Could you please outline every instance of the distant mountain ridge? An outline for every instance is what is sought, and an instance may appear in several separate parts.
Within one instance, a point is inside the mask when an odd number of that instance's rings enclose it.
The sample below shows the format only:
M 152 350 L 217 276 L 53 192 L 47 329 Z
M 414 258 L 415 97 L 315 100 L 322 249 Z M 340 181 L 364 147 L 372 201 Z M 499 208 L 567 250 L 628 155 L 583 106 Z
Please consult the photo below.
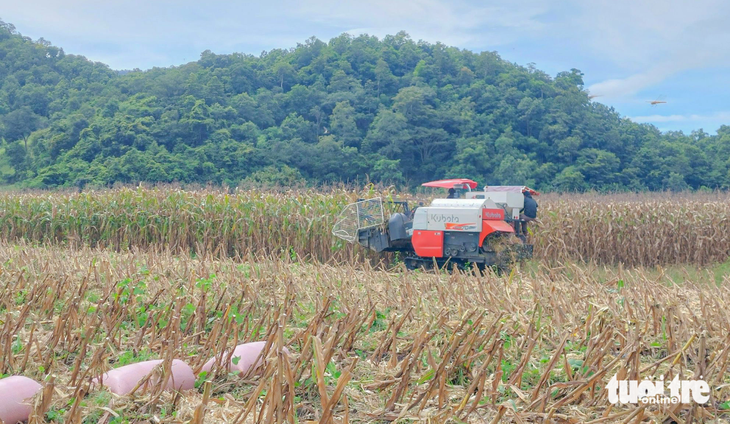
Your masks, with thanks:
M 579 70 L 573 69 L 552 77 L 531 66 L 523 67 L 504 61 L 494 52 L 475 53 L 437 43 L 416 42 L 403 32 L 382 38 L 342 34 L 326 43 L 312 37 L 293 49 L 276 49 L 258 56 L 241 54 L 219 55 L 205 50 L 198 61 L 177 67 L 137 71 L 117 71 L 63 51 L 42 39 L 34 41 L 19 34 L 11 24 L 0 22 L 0 184 L 45 188 L 139 182 L 181 182 L 237 185 L 243 181 L 268 184 L 323 183 L 369 179 L 411 187 L 428 180 L 460 176 L 491 184 L 527 184 L 543 190 L 646 190 L 718 188 L 730 187 L 730 127 L 723 125 L 713 137 L 703 132 L 663 134 L 651 125 L 633 123 L 612 109 L 589 99 Z

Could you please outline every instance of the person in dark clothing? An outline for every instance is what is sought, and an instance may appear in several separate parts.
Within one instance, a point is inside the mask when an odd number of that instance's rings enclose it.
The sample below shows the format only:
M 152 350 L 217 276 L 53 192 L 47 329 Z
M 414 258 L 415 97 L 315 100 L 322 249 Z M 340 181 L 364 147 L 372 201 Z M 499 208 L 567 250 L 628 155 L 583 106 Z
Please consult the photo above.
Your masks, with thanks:
M 537 218 L 537 214 L 538 204 L 533 198 L 529 191 L 523 191 L 524 199 L 524 204 L 523 208 L 520 212 L 521 228 L 521 233 L 523 240 L 527 234 L 527 222 L 533 221 Z
M 448 193 L 447 199 L 448 198 L 450 199 L 457 198 L 456 191 L 454 188 L 449 188 Z
M 524 200 L 524 205 L 521 213 L 532 220 L 536 219 L 537 215 L 537 211 L 538 205 L 532 196 L 529 191 L 523 192 Z

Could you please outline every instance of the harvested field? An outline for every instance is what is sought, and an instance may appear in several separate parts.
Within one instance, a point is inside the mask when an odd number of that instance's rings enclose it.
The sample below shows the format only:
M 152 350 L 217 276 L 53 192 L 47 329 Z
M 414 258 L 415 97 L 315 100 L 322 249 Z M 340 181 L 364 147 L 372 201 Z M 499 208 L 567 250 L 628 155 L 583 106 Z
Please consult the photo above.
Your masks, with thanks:
M 599 423 L 687 421 L 722 422 L 730 417 L 730 317 L 725 306 L 730 302 L 729 280 L 718 286 L 710 275 L 676 285 L 656 272 L 572 265 L 550 267 L 537 264 L 505 276 L 380 271 L 365 264 L 336 266 L 292 261 L 291 257 L 216 259 L 213 255 L 190 258 L 165 252 L 138 250 L 119 252 L 84 247 L 36 246 L 22 242 L 0 245 L 0 374 L 22 374 L 45 384 L 30 422 L 225 422 L 364 422 L 536 422 Z M 89 387 L 91 379 L 111 368 L 147 359 L 182 359 L 197 370 L 213 353 L 249 340 L 268 340 L 271 346 L 264 368 L 246 377 L 217 372 L 199 378 L 197 390 L 179 395 L 154 389 L 142 394 L 120 397 Z M 708 404 L 610 406 L 605 386 L 615 373 L 621 378 L 704 378 L 713 390 Z M 57 205 L 55 217 L 70 215 Z

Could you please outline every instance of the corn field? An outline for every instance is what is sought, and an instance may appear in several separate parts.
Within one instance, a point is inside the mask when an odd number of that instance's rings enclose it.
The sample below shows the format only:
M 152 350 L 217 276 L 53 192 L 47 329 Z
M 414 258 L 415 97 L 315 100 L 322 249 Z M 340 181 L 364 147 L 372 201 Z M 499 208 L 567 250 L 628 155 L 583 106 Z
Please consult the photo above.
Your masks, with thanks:
M 249 190 L 231 193 L 213 190 L 184 191 L 175 189 L 144 189 L 140 188 L 103 191 L 78 194 L 40 193 L 30 194 L 0 193 L 0 239 L 8 241 L 22 240 L 73 247 L 84 246 L 110 248 L 118 251 L 133 248 L 158 250 L 165 249 L 173 252 L 221 257 L 252 254 L 292 256 L 327 263 L 350 263 L 380 260 L 376 256 L 333 237 L 331 231 L 338 215 L 344 206 L 360 197 L 398 197 L 397 193 L 369 190 L 358 192 L 347 189 L 271 191 Z M 650 266 L 670 264 L 706 264 L 726 261 L 730 253 L 730 195 L 684 194 L 680 195 L 546 196 L 540 200 L 539 219 L 531 228 L 536 257 L 554 263 L 576 260 L 601 264 L 623 264 L 627 266 Z
M 711 278 L 675 286 L 667 280 L 620 268 L 611 270 L 569 265 L 518 271 L 509 276 L 424 273 L 395 273 L 362 267 L 295 262 L 287 258 L 191 259 L 154 251 L 118 252 L 87 248 L 37 247 L 21 242 L 15 245 L 0 244 L 0 374 L 21 374 L 43 383 L 43 389 L 34 397 L 30 423 L 206 422 L 217 423 L 272 422 L 369 423 L 414 421 L 436 423 L 558 422 L 563 423 L 721 422 L 730 418 L 730 316 L 725 307 L 730 301 L 728 280 L 718 287 Z M 243 377 L 217 372 L 199 381 L 196 389 L 182 394 L 153 388 L 145 393 L 119 397 L 91 386 L 92 379 L 111 368 L 149 358 L 184 359 L 195 369 L 213 354 L 249 340 L 266 340 L 271 350 L 257 374 Z M 606 385 L 614 374 L 620 379 L 703 378 L 712 388 L 708 404 L 614 405 L 608 403 Z
M 321 261 L 353 259 L 358 254 L 331 236 L 331 228 L 341 207 L 357 198 L 356 193 L 340 190 L 323 193 L 311 191 L 267 192 L 259 191 L 244 191 L 231 195 L 221 191 L 200 191 L 128 189 L 81 194 L 0 194 L 0 238 L 7 240 L 24 240 L 45 243 L 108 248 L 122 250 L 134 247 L 146 249 L 165 249 L 178 253 L 212 254 L 216 256 L 256 254 L 288 254 Z
M 653 195 L 645 196 L 618 195 L 610 196 L 555 196 L 546 200 L 541 207 L 539 224 L 535 230 L 535 250 L 541 258 L 556 262 L 571 260 L 593 261 L 606 264 L 622 263 L 628 266 L 652 266 L 670 264 L 688 264 L 705 265 L 718 262 L 725 262 L 730 256 L 730 196 L 701 194 L 667 195 Z

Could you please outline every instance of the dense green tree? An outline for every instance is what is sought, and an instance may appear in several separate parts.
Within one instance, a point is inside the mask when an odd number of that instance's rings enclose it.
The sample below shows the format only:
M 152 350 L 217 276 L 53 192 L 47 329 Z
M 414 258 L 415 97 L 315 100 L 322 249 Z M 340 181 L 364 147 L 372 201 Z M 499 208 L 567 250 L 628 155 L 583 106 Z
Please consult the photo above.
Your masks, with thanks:
M 332 112 L 330 119 L 330 132 L 343 142 L 345 146 L 359 148 L 362 139 L 356 123 L 356 110 L 346 101 L 338 102 Z
M 379 97 L 381 93 L 387 94 L 392 92 L 392 88 L 397 85 L 397 78 L 393 75 L 387 62 L 383 58 L 379 58 L 374 69 L 376 79 L 377 95 Z
M 586 183 L 584 175 L 573 166 L 568 166 L 561 171 L 555 178 L 553 183 L 555 188 L 561 191 L 565 191 L 572 192 L 585 190 L 588 186 Z
M 26 106 L 21 107 L 11 111 L 2 117 L 3 130 L 3 137 L 7 140 L 19 140 L 23 141 L 26 152 L 28 151 L 27 141 L 29 136 L 42 125 L 42 121 L 41 117 L 32 111 L 30 107 Z
M 118 72 L 79 56 L 69 55 L 43 38 L 35 41 L 18 34 L 14 26 L 0 21 L 0 183 L 31 187 L 81 186 L 87 183 L 103 185 L 144 181 L 229 184 L 307 184 L 371 180 L 414 187 L 426 180 L 450 177 L 470 177 L 484 184 L 529 184 L 537 188 L 568 191 L 597 190 L 666 190 L 730 188 L 730 126 L 722 126 L 714 136 L 704 131 L 662 133 L 652 125 L 636 124 L 600 103 L 590 101 L 583 87 L 583 74 L 575 68 L 551 77 L 530 64 L 523 67 L 504 60 L 495 52 L 474 53 L 437 43 L 415 42 L 404 32 L 384 37 L 340 35 L 325 43 L 313 37 L 291 49 L 276 49 L 257 56 L 236 53 L 221 55 L 205 50 L 199 60 L 182 66 Z
M 616 177 L 615 173 L 619 170 L 620 162 L 616 155 L 610 152 L 603 150 L 591 148 L 581 150 L 576 164 L 576 169 L 585 176 L 588 182 L 597 185 L 595 186 L 609 185 L 615 182 Z
M 381 158 L 375 162 L 371 175 L 375 180 L 393 184 L 403 184 L 405 181 L 403 174 L 402 174 L 399 160 L 392 160 Z
M 385 157 L 391 159 L 396 159 L 402 152 L 404 147 L 410 143 L 410 136 L 407 131 L 407 120 L 403 115 L 386 108 L 381 108 L 375 118 L 363 143 L 363 151 L 366 153 L 379 153 Z

